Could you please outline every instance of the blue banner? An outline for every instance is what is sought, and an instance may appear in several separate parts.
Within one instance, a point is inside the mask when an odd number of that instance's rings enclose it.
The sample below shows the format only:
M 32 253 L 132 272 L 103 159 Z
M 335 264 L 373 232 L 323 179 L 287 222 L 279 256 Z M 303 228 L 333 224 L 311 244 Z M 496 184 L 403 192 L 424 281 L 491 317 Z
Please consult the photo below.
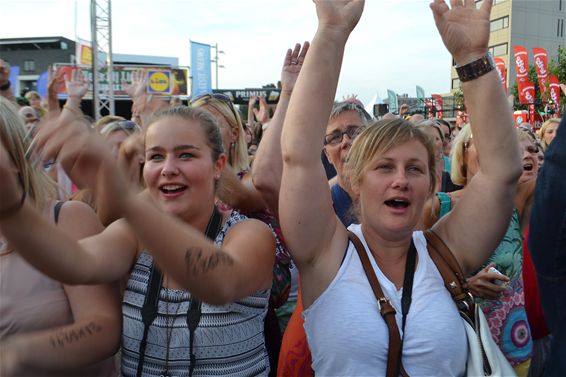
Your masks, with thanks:
M 398 98 L 395 92 L 391 90 L 388 89 L 387 92 L 388 94 L 388 98 L 389 112 L 394 114 L 398 114 L 399 110 L 398 102 Z
M 207 44 L 204 44 L 191 41 L 191 74 L 192 78 L 191 93 L 192 99 L 206 93 L 212 93 L 211 74 L 211 59 L 210 52 L 211 46 Z
M 48 72 L 46 71 L 42 73 L 41 73 L 37 81 L 37 91 L 42 98 L 46 97 L 48 94 Z
M 416 86 L 417 102 L 417 111 L 420 113 L 424 113 L 425 109 L 425 93 L 423 88 L 419 86 Z
M 19 96 L 19 77 L 20 67 L 18 66 L 11 66 L 10 69 L 10 73 L 9 80 L 11 84 L 12 92 L 16 97 Z

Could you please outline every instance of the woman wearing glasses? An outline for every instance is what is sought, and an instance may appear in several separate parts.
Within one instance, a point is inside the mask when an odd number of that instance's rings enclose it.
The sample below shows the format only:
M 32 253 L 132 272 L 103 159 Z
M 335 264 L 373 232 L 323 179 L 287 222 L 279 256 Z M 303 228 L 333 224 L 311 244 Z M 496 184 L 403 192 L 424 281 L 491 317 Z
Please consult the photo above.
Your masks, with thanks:
M 509 361 L 515 368 L 519 375 L 525 375 L 528 370 L 533 346 L 525 308 L 525 302 L 523 278 L 523 234 L 529 220 L 538 168 L 538 148 L 530 134 L 522 129 L 516 129 L 517 142 L 522 152 L 522 160 L 523 172 L 519 179 L 518 189 L 515 195 L 515 208 L 505 236 L 480 271 L 468 279 L 470 289 L 484 311 L 494 338 Z M 478 171 L 479 163 L 476 145 L 470 126 L 465 125 L 454 141 L 452 156 L 452 178 L 455 183 L 462 185 L 463 189 L 449 194 L 440 192 L 431 201 L 432 209 L 425 207 L 425 228 L 430 227 L 453 208 L 457 208 L 459 202 L 469 190 L 469 184 Z
M 315 1 L 319 25 L 290 104 L 281 141 L 284 164 L 279 212 L 283 233 L 301 274 L 305 327 L 312 355 L 315 374 L 326 375 L 384 375 L 387 368 L 388 328 L 379 313 L 375 297 L 346 229 L 333 213 L 333 208 L 317 146 L 321 146 L 336 90 L 345 43 L 362 14 L 363 0 L 325 1 Z M 467 345 L 465 331 L 456 307 L 426 249 L 426 241 L 422 233 L 414 230 L 420 219 L 425 202 L 433 193 L 435 170 L 434 157 L 430 139 L 411 124 L 401 119 L 373 123 L 357 136 L 347 157 L 352 188 L 360 222 L 349 227 L 361 240 L 379 282 L 396 311 L 396 322 L 401 324 L 401 287 L 406 293 L 405 278 L 414 270 L 405 266 L 408 256 L 418 254 L 412 289 L 412 303 L 407 314 L 402 351 L 402 364 L 409 375 L 463 375 L 466 369 Z M 518 146 L 514 141 L 512 116 L 495 69 L 490 65 L 464 78 L 463 87 L 468 103 L 480 156 L 491 156 L 490 164 L 479 169 L 468 193 L 455 210 L 433 227 L 434 232 L 445 242 L 465 271 L 476 270 L 497 244 L 506 229 L 513 206 L 511 197 L 521 170 Z M 457 63 L 468 68 L 471 61 L 480 64 L 487 53 L 491 2 L 485 1 L 477 10 L 474 1 L 454 2 L 451 9 L 441 0 L 435 0 L 431 7 L 441 37 Z M 473 247 L 476 253 L 465 253 Z
M 5 222 L 0 222 L 0 376 L 114 376 L 114 363 L 111 357 L 116 351 L 119 343 L 120 315 L 117 288 L 110 285 L 82 286 L 64 285 L 46 276 L 26 262 L 20 253 L 20 248 L 5 236 Z M 10 167 L 9 178 L 19 180 L 26 191 L 27 202 L 36 212 L 36 216 L 72 240 L 88 237 L 101 231 L 102 227 L 94 212 L 82 203 L 58 202 L 51 199 L 57 196 L 57 186 L 42 169 L 37 169 L 30 164 L 24 155 L 30 141 L 23 136 L 27 133 L 23 122 L 12 104 L 0 96 L 0 165 Z M 2 193 L 0 219 L 10 218 L 9 198 Z M 24 237 L 32 237 L 36 230 L 32 223 L 23 222 L 19 228 Z M 6 177 L 2 175 L 0 181 L 4 186 Z
M 234 212 L 220 213 L 215 206 L 215 189 L 226 162 L 219 131 L 215 119 L 201 109 L 178 107 L 157 113 L 146 129 L 144 177 L 147 189 L 140 196 L 132 192 L 104 143 L 73 122 L 45 127 L 38 139 L 36 152 L 47 158 L 55 157 L 73 173 L 79 173 L 83 183 L 113 193 L 105 200 L 125 218 L 113 223 L 98 235 L 76 242 L 66 237 L 40 218 L 27 203 L 18 204 L 22 193 L 6 159 L 0 159 L 1 187 L 5 205 L 11 208 L 9 215 L 0 217 L 0 225 L 6 236 L 31 263 L 56 278 L 69 283 L 115 282 L 129 275 L 123 305 L 122 350 L 122 376 L 235 375 L 268 375 L 269 367 L 263 332 L 271 282 L 275 243 L 273 234 L 265 224 Z M 21 233 L 22 225 L 33 223 L 33 235 Z

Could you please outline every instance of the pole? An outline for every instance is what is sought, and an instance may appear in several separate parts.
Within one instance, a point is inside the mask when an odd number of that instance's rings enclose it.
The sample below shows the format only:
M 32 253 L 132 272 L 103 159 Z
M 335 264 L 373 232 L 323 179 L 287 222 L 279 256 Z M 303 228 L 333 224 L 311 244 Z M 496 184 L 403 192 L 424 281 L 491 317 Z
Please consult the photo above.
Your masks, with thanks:
M 215 46 L 215 79 L 216 89 L 218 89 L 218 64 L 218 43 L 216 43 Z

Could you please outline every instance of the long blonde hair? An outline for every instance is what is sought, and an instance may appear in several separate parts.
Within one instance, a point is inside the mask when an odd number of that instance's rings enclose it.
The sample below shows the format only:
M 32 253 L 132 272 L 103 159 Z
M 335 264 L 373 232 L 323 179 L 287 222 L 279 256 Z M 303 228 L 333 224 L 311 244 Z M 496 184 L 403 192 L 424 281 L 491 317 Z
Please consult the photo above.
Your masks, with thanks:
M 11 160 L 19 174 L 25 191 L 28 197 L 36 208 L 41 209 L 45 208 L 51 200 L 57 198 L 57 185 L 47 174 L 42 168 L 33 168 L 24 155 L 29 146 L 30 138 L 25 139 L 26 133 L 26 129 L 24 123 L 15 106 L 7 100 L 0 96 L 0 140 L 3 146 L 9 154 Z

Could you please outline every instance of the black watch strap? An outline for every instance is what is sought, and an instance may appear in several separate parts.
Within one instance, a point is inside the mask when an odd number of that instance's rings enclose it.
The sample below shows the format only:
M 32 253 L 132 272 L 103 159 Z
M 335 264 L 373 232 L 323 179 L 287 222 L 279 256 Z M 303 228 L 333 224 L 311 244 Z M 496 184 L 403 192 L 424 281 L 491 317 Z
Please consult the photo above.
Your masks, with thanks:
M 0 91 L 4 91 L 8 90 L 11 86 L 11 82 L 9 80 L 5 83 L 1 85 L 0 86 Z
M 460 66 L 457 65 L 455 68 L 461 82 L 467 82 L 478 78 L 482 76 L 495 69 L 495 64 L 492 57 L 490 52 L 481 58 L 464 65 Z

